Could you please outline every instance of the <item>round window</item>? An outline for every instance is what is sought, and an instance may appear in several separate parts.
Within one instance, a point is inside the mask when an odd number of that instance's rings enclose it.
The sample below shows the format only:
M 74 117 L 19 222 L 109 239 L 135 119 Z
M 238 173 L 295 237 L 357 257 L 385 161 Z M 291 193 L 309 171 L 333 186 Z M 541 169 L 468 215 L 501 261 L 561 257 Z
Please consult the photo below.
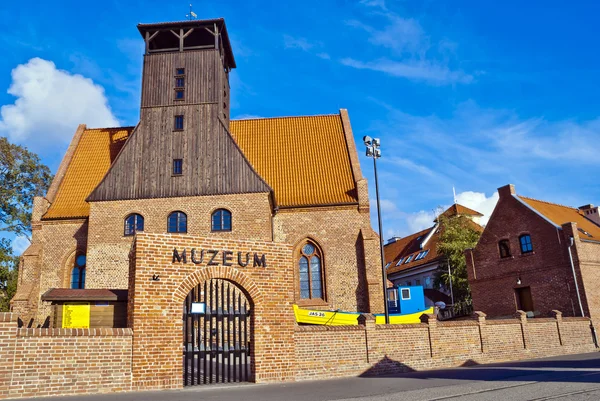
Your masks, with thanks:
M 82 267 L 86 265 L 86 256 L 84 255 L 78 255 L 76 259 L 76 264 L 78 267 Z
M 305 244 L 303 248 L 303 253 L 307 255 L 311 255 L 314 253 L 315 249 L 313 245 L 311 244 Z

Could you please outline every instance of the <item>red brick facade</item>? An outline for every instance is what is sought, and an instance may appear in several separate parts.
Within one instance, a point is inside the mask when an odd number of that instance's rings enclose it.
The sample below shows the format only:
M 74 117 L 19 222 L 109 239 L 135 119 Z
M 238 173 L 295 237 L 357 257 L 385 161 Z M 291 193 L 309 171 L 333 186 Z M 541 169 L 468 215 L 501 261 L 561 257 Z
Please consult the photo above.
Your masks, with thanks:
M 535 315 L 541 317 L 547 316 L 555 309 L 563 311 L 565 316 L 581 316 L 568 250 L 573 236 L 573 245 L 571 249 L 585 316 L 595 319 L 600 318 L 600 298 L 597 294 L 600 287 L 600 243 L 582 241 L 575 223 L 567 223 L 560 226 L 556 225 L 518 198 L 512 186 L 499 188 L 500 199 L 475 249 L 466 251 L 468 275 L 475 309 L 480 310 L 491 316 L 511 316 L 519 307 L 516 292 L 520 288 L 530 287 Z M 533 252 L 522 254 L 520 250 L 519 237 L 524 234 L 530 234 Z M 500 258 L 499 243 L 502 240 L 508 240 L 511 252 L 511 257 Z

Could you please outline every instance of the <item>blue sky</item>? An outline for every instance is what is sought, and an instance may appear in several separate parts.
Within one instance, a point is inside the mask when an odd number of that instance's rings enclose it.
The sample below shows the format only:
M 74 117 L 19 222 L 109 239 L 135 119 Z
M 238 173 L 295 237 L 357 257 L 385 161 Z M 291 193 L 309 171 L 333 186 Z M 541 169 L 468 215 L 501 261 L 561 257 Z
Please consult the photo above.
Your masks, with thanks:
M 238 67 L 231 75 L 233 117 L 327 114 L 348 108 L 366 177 L 373 181 L 372 163 L 363 156 L 362 135 L 381 137 L 383 157 L 379 161 L 385 237 L 408 234 L 431 224 L 434 208 L 451 204 L 454 185 L 460 202 L 488 214 L 493 209 L 496 188 L 512 182 L 520 194 L 574 206 L 600 202 L 598 146 L 600 142 L 600 55 L 597 51 L 599 2 L 509 1 L 498 2 L 423 0 L 308 1 L 296 2 L 231 0 L 198 2 L 193 8 L 200 18 L 225 17 Z M 189 3 L 181 1 L 112 1 L 97 2 L 59 1 L 30 2 L 26 8 L 16 1 L 0 3 L 0 108 L 0 133 L 35 150 L 54 171 L 78 123 L 90 126 L 134 125 L 138 119 L 143 42 L 136 29 L 136 23 L 184 19 Z

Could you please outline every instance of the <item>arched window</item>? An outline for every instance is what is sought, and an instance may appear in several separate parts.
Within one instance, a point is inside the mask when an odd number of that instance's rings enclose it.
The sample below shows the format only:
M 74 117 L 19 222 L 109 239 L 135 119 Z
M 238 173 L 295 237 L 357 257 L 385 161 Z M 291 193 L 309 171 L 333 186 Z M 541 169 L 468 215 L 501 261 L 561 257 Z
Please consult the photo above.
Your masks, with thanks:
M 212 213 L 211 224 L 211 231 L 231 231 L 232 223 L 231 212 L 225 209 L 219 209 Z
M 171 213 L 168 218 L 168 233 L 187 233 L 187 217 L 185 213 L 178 211 Z
M 140 231 L 140 232 L 144 231 L 144 219 L 142 215 L 136 214 L 131 214 L 125 219 L 124 234 L 126 236 L 133 235 L 137 232 Z
M 71 277 L 71 289 L 85 289 L 86 263 L 86 256 L 83 254 L 79 254 L 75 260 L 75 265 L 72 270 Z
M 499 248 L 500 256 L 502 258 L 506 258 L 511 256 L 509 240 L 507 239 L 502 239 L 504 240 L 500 240 L 498 244 Z
M 322 256 L 319 250 L 315 244 L 309 241 L 308 241 L 301 247 L 298 260 L 299 274 L 300 296 L 301 299 L 324 299 L 323 280 L 324 282 Z
M 521 253 L 526 254 L 524 253 L 529 253 L 533 251 L 531 239 L 531 235 L 526 234 L 519 236 L 520 245 L 521 249 Z

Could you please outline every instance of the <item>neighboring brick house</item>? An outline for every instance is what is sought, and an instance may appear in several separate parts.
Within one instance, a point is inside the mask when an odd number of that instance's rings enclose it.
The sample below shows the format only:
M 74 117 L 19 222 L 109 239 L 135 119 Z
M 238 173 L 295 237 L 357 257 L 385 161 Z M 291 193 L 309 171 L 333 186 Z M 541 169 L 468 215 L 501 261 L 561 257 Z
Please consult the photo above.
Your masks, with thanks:
M 382 280 L 379 261 L 379 238 L 371 228 L 367 180 L 362 175 L 347 110 L 330 115 L 266 118 L 229 121 L 229 71 L 236 67 L 224 20 L 216 19 L 157 24 L 140 24 L 138 28 L 146 44 L 143 69 L 140 123 L 134 127 L 98 128 L 78 127 L 46 196 L 35 198 L 32 219 L 32 244 L 22 255 L 17 292 L 12 301 L 12 308 L 26 324 L 46 325 L 52 309 L 40 298 L 52 288 L 127 290 L 130 283 L 130 252 L 136 233 L 140 232 L 244 241 L 261 241 L 293 245 L 294 290 L 288 297 L 299 305 L 321 308 L 381 312 L 383 308 Z
M 445 288 L 435 288 L 433 283 L 435 273 L 444 257 L 439 255 L 437 246 L 440 236 L 440 226 L 436 217 L 433 226 L 405 237 L 394 237 L 389 240 L 384 247 L 386 264 L 387 278 L 395 285 L 420 285 L 424 287 L 427 305 L 430 306 L 439 300 L 450 304 L 450 290 Z M 454 204 L 441 214 L 446 217 L 461 216 L 466 216 L 474 222 L 473 227 L 482 231 L 479 220 L 483 214 L 459 204 Z
M 534 316 L 549 316 L 552 310 L 559 310 L 566 316 L 581 316 L 581 308 L 584 315 L 593 319 L 600 319 L 600 220 L 597 207 L 590 205 L 575 208 L 533 199 L 517 195 L 513 184 L 498 188 L 499 200 L 476 247 L 466 251 L 469 280 L 475 310 L 483 311 L 489 316 L 510 316 L 518 309 L 523 310 Z M 579 291 L 581 306 L 578 299 L 577 286 Z M 576 287 L 574 276 L 578 279 Z

